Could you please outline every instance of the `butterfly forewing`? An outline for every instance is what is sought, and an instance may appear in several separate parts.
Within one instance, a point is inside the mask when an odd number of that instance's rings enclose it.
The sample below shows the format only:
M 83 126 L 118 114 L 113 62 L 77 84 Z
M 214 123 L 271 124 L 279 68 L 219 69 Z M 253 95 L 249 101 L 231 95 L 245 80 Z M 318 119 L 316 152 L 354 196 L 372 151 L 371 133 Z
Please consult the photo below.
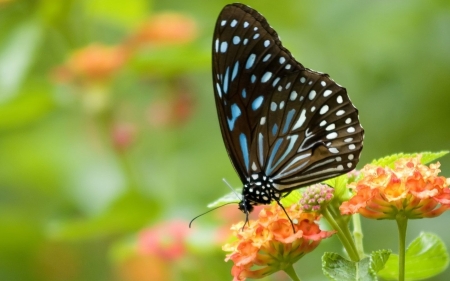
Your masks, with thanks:
M 279 62 L 281 56 L 287 61 L 293 60 L 289 52 L 282 47 L 276 33 L 259 13 L 243 5 L 233 4 L 225 7 L 220 14 L 216 24 L 213 41 L 213 76 L 216 104 L 222 133 L 228 153 L 241 179 L 245 179 L 250 171 L 250 148 L 252 133 L 255 129 L 260 115 L 272 93 L 274 80 L 303 66 L 297 63 L 289 65 Z
M 289 51 L 282 46 L 277 34 L 269 25 L 262 15 L 250 8 L 241 4 L 232 4 L 225 7 L 220 14 L 216 24 L 213 41 L 213 78 L 216 104 L 223 138 L 229 156 L 242 182 L 249 182 L 252 174 L 261 173 L 273 180 L 274 187 L 281 191 L 287 191 L 339 175 L 353 169 L 357 163 L 362 146 L 363 130 L 360 125 L 357 111 L 350 101 L 345 89 L 338 85 L 326 75 L 305 68 L 293 58 Z

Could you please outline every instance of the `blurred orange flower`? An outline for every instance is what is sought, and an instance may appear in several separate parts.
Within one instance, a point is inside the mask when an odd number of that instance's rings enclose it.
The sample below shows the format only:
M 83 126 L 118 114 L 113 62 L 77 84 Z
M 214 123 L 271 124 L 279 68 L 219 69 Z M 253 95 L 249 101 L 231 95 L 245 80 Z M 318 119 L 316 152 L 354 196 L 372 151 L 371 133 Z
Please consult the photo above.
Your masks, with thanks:
M 355 191 L 355 195 L 348 201 L 343 203 L 340 208 L 342 214 L 350 214 L 359 213 L 368 218 L 381 219 L 394 219 L 399 215 L 412 219 L 438 216 L 450 208 L 450 189 L 448 188 L 450 180 L 438 175 L 440 171 L 440 164 L 438 163 L 427 166 L 421 164 L 421 154 L 416 157 L 399 159 L 395 164 L 395 168 L 382 167 L 371 165 L 366 165 L 361 171 L 363 178 L 349 185 Z
M 172 12 L 163 12 L 165 13 L 156 14 L 141 26 L 138 30 L 131 38 L 130 43 L 134 46 L 142 44 L 181 44 L 193 41 L 198 36 L 198 28 L 194 19 L 183 14 Z
M 115 46 L 116 47 L 111 47 L 98 44 L 93 44 L 74 52 L 67 62 L 67 68 L 75 77 L 84 78 L 95 80 L 101 80 L 110 78 L 123 64 L 126 61 L 127 53 L 124 48 Z
M 319 218 L 319 215 L 314 213 L 303 213 L 298 204 L 294 204 L 285 209 L 294 223 L 295 233 L 293 233 L 292 226 L 281 207 L 277 205 L 271 205 L 261 210 L 257 220 L 252 220 L 243 228 L 244 222 L 233 225 L 232 229 L 237 240 L 223 246 L 223 250 L 232 253 L 227 254 L 225 261 L 232 260 L 234 263 L 231 272 L 235 280 L 244 280 L 247 278 L 261 278 L 287 268 L 297 261 L 307 253 L 310 252 L 318 246 L 321 240 L 330 236 L 335 232 L 329 231 L 322 231 L 316 222 Z

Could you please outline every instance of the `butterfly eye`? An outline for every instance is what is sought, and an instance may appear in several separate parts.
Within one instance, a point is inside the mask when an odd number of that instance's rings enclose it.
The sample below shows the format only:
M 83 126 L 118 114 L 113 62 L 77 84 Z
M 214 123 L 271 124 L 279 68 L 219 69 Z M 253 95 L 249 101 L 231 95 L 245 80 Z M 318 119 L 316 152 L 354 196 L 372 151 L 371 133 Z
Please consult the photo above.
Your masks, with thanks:
M 220 127 L 227 152 L 243 184 L 243 198 L 240 204 L 240 209 L 248 213 L 256 204 L 268 204 L 274 200 L 278 202 L 284 193 L 340 175 L 354 169 L 358 162 L 363 145 L 364 132 L 359 121 L 358 111 L 351 102 L 347 94 L 346 89 L 335 83 L 328 75 L 310 70 L 294 59 L 289 50 L 283 47 L 278 35 L 261 14 L 243 4 L 231 4 L 224 7 L 218 18 L 213 37 L 213 85 Z

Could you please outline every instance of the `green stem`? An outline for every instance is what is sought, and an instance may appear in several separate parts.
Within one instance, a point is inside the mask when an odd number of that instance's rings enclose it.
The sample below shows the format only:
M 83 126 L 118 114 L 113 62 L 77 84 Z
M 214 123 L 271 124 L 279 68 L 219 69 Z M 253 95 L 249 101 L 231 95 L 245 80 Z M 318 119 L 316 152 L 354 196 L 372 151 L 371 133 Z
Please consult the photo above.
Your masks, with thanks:
M 404 281 L 405 279 L 405 267 L 406 237 L 406 233 L 408 220 L 404 217 L 397 216 L 396 220 L 397 222 L 398 229 L 399 235 L 399 266 L 398 264 L 399 270 L 399 281 Z
M 301 281 L 299 277 L 297 275 L 292 265 L 293 264 L 291 264 L 282 270 L 294 281 Z
M 329 208 L 323 208 L 322 213 L 325 219 L 329 222 L 333 229 L 337 231 L 337 235 L 347 252 L 347 253 L 351 260 L 356 262 L 360 261 L 360 258 L 353 239 L 347 225 L 343 225 L 341 226 L 334 218 L 328 209 Z
M 359 214 L 355 214 L 352 216 L 353 226 L 353 236 L 355 240 L 356 248 L 357 251 L 360 258 L 362 258 L 366 255 L 364 254 L 363 239 L 363 234 L 361 224 L 361 219 Z

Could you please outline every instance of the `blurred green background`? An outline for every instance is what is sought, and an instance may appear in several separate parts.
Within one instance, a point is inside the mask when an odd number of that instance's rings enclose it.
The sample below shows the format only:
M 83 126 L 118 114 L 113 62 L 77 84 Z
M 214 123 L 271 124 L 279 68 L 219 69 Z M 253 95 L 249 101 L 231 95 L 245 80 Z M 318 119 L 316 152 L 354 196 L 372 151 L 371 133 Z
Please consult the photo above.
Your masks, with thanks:
M 224 176 L 236 187 L 241 186 L 225 152 L 217 120 L 211 80 L 211 46 L 213 27 L 219 12 L 228 1 L 119 0 L 0 0 L 0 280 L 98 281 L 105 280 L 231 280 L 231 263 L 223 262 L 224 254 L 221 250 L 229 225 L 244 218 L 233 205 L 196 220 L 191 230 L 187 228 L 188 220 L 207 209 L 206 205 L 229 191 L 221 180 Z M 278 31 L 285 45 L 305 66 L 328 74 L 347 89 L 352 100 L 357 107 L 366 133 L 360 167 L 375 158 L 398 152 L 440 151 L 450 148 L 450 1 L 343 1 L 255 0 L 243 2 L 260 11 Z M 366 252 L 386 247 L 396 250 L 396 227 L 393 221 L 363 221 Z M 320 257 L 324 251 L 342 251 L 334 236 L 298 263 L 298 273 L 305 280 L 324 280 L 320 268 Z M 411 221 L 408 230 L 408 242 L 422 231 L 436 232 L 450 246 L 450 213 L 434 219 Z M 443 176 L 450 177 L 450 157 L 441 158 Z M 448 270 L 431 280 L 450 280 Z M 266 280 L 288 280 L 281 273 Z

